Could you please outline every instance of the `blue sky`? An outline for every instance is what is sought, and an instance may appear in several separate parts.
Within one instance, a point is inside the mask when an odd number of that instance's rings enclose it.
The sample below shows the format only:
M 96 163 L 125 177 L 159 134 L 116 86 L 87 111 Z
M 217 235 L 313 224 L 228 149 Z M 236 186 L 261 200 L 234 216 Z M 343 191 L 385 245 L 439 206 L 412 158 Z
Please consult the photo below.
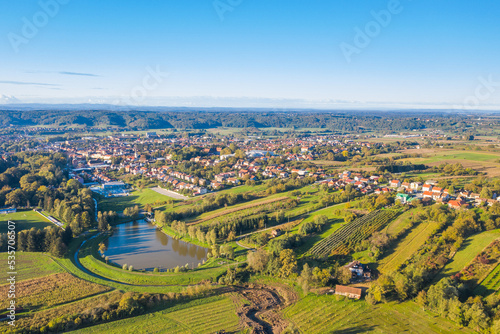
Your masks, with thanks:
M 5 102 L 82 102 L 157 105 L 195 105 L 299 107 L 457 107 L 498 108 L 500 102 L 500 42 L 500 26 L 497 22 L 500 15 L 500 3 L 492 1 L 374 1 L 344 0 L 340 1 L 256 0 L 169 0 L 118 1 L 68 0 L 16 1 L 0 0 L 0 94 Z M 376 15 L 385 19 L 377 21 Z M 346 56 L 346 48 L 352 52 Z

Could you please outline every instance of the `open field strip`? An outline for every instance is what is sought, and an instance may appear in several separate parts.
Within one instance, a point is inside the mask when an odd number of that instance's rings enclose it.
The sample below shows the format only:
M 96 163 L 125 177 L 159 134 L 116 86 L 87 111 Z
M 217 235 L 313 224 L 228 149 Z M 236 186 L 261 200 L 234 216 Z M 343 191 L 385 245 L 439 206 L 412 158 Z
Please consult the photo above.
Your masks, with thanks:
M 461 247 L 453 257 L 438 274 L 433 281 L 434 283 L 445 277 L 453 275 L 459 272 L 474 259 L 476 255 L 480 253 L 485 248 L 493 241 L 498 238 L 500 238 L 500 229 L 487 231 L 476 234 L 466 239 Z
M 404 332 L 415 333 L 443 333 L 447 334 L 460 333 L 473 333 L 473 331 L 464 328 L 460 328 L 450 321 L 436 317 L 424 311 L 413 302 L 379 304 L 372 306 L 363 301 L 343 300 L 338 302 L 335 296 L 324 295 L 320 296 L 308 295 L 297 303 L 286 308 L 283 312 L 284 316 L 293 322 L 302 333 L 320 334 L 329 333 L 400 333 Z
M 172 334 L 195 333 L 214 333 L 221 330 L 231 333 L 237 332 L 239 320 L 236 314 L 236 306 L 228 295 L 211 297 L 180 304 L 164 310 L 131 318 L 115 321 L 74 331 L 75 334 L 94 333 L 108 333 L 112 334 L 133 333 L 167 333 Z
M 378 270 L 383 273 L 387 273 L 395 270 L 401 265 L 424 244 L 429 237 L 433 230 L 437 227 L 436 223 L 431 222 L 427 223 L 419 223 L 405 238 L 398 242 L 392 253 L 389 254 L 380 260 Z

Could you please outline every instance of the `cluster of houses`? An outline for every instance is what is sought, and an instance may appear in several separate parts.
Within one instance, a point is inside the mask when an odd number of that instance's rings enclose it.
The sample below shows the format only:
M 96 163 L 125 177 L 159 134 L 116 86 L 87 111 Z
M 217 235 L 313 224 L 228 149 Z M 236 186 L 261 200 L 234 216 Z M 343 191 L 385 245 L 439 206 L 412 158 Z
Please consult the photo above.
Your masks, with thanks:
M 468 208 L 472 205 L 480 205 L 486 202 L 488 205 L 492 205 L 499 199 L 488 199 L 480 198 L 479 194 L 464 190 L 460 191 L 455 194 L 451 194 L 448 189 L 444 189 L 437 186 L 437 181 L 429 180 L 423 184 L 420 182 L 404 182 L 402 183 L 398 180 L 392 180 L 388 186 L 398 191 L 396 198 L 398 200 L 405 204 L 409 203 L 415 199 L 419 199 L 425 202 L 430 202 L 434 201 L 439 203 L 443 203 L 454 209 L 459 209 Z
M 338 174 L 338 179 L 326 179 L 318 182 L 321 184 L 325 184 L 329 186 L 328 187 L 336 189 L 341 189 L 345 187 L 350 184 L 357 189 L 363 194 L 377 193 L 378 190 L 377 185 L 379 184 L 379 180 L 380 176 L 376 175 L 373 175 L 369 177 L 365 177 L 359 173 L 352 173 L 349 171 L 345 171 Z

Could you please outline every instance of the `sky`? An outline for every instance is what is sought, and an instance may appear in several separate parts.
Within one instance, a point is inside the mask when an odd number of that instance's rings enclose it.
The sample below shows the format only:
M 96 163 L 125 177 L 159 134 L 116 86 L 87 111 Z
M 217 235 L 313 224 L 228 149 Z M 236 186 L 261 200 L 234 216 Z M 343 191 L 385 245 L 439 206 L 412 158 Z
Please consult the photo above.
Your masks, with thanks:
M 60 0 L 22 1 L 0 0 L 0 103 L 106 103 L 133 105 L 314 108 L 404 108 L 500 109 L 500 23 L 500 1 L 370 0 L 301 1 L 297 0 L 100 0 Z

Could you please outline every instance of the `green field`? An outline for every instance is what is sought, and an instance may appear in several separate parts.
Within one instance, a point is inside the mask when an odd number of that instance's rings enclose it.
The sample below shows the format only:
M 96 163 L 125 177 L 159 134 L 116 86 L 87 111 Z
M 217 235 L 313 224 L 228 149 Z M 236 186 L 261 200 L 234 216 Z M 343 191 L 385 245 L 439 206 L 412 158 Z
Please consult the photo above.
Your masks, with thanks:
M 19 281 L 41 277 L 57 273 L 61 273 L 65 271 L 49 256 L 43 253 L 16 252 L 16 269 L 17 273 L 16 280 Z M 6 271 L 0 271 L 0 282 L 4 283 L 8 276 Z M 0 260 L 2 265 L 7 263 L 7 253 L 0 253 Z
M 15 213 L 8 214 L 4 214 L 0 215 L 0 233 L 8 233 L 7 224 L 8 220 L 16 222 L 16 232 L 23 230 L 31 229 L 33 227 L 37 228 L 42 229 L 47 226 L 55 226 L 42 216 L 34 211 L 30 210 L 25 211 L 19 211 Z
M 414 227 L 409 234 L 397 243 L 393 249 L 389 250 L 386 254 L 378 263 L 378 270 L 383 273 L 391 272 L 398 268 L 401 265 L 423 245 L 437 225 L 437 224 L 431 222 L 429 223 L 421 223 Z
M 228 333 L 236 333 L 238 329 L 238 324 L 239 320 L 236 314 L 236 305 L 227 295 L 223 296 L 211 297 L 193 301 L 175 306 L 168 309 L 153 313 L 122 320 L 115 321 L 75 331 L 74 334 L 95 333 L 108 333 L 113 334 L 134 333 L 167 333 L 171 334 L 192 333 L 214 333 L 223 329 Z
M 412 220 L 414 216 L 420 212 L 422 212 L 422 209 L 412 209 L 407 211 L 402 214 L 396 219 L 387 225 L 387 226 L 383 231 L 389 235 L 387 236 L 394 236 L 401 232 L 404 229 L 408 227 Z
M 164 201 L 173 200 L 174 202 L 179 201 L 172 198 L 158 193 L 150 189 L 146 188 L 147 189 L 133 191 L 127 196 L 108 198 L 103 199 L 99 203 L 99 211 L 110 211 L 122 212 L 125 208 L 130 207 L 137 205 L 142 208 L 147 204 L 152 204 L 158 201 L 162 202 Z
M 437 282 L 441 279 L 455 274 L 462 270 L 467 265 L 473 260 L 475 256 L 491 243 L 491 242 L 500 237 L 500 231 L 498 228 L 497 230 L 487 231 L 479 233 L 466 239 L 461 247 L 453 257 L 445 266 L 435 278 L 433 282 Z
M 460 328 L 451 322 L 442 318 L 438 318 L 424 311 L 413 302 L 379 304 L 374 306 L 369 305 L 364 301 L 347 300 L 343 301 L 337 301 L 335 296 L 324 295 L 320 296 L 310 295 L 284 310 L 284 316 L 292 321 L 301 332 L 310 334 L 317 333 L 406 333 L 474 333 L 468 329 Z

